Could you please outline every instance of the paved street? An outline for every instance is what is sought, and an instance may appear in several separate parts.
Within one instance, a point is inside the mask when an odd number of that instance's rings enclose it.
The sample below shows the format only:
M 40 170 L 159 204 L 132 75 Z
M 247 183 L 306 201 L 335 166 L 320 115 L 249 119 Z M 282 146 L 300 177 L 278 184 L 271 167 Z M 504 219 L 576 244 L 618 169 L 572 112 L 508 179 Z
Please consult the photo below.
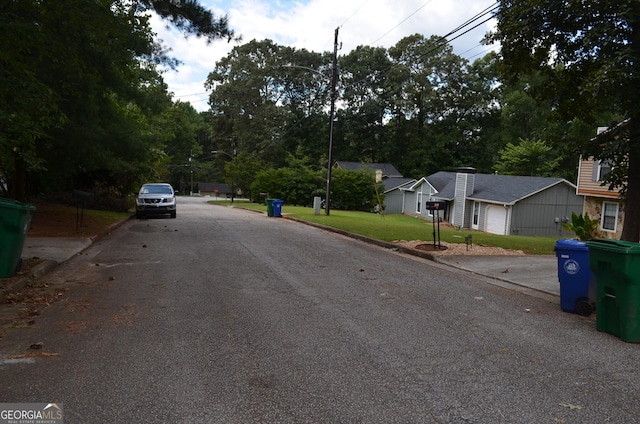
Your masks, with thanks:
M 488 283 L 483 277 L 365 243 L 305 225 L 252 212 L 205 204 L 204 199 L 180 198 L 177 219 L 132 220 L 49 274 L 49 283 L 68 288 L 63 299 L 37 318 L 34 326 L 12 332 L 0 342 L 0 402 L 56 402 L 64 404 L 65 423 L 432 423 L 633 423 L 640 412 L 640 347 L 595 330 L 593 320 L 562 312 L 554 302 Z M 28 348 L 41 342 L 41 350 Z

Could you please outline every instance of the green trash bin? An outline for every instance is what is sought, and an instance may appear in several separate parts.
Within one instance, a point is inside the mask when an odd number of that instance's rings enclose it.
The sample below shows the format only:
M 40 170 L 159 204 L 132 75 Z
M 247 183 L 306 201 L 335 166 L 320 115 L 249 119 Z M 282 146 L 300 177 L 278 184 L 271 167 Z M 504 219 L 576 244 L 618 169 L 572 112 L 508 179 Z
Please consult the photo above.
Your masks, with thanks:
M 598 331 L 606 332 L 614 335 L 627 342 L 640 342 L 640 244 L 618 240 L 602 239 L 595 239 L 586 243 L 589 248 L 589 261 L 590 267 L 596 277 L 596 326 Z
M 33 213 L 35 210 L 35 206 L 30 204 L 26 204 L 13 200 L 4 198 L 0 198 L 0 278 L 4 278 L 12 276 L 18 269 L 20 262 L 22 251 Z
M 267 213 L 268 217 L 274 217 L 274 211 L 273 202 L 277 199 L 270 198 L 266 198 L 268 199 L 265 199 L 267 207 Z

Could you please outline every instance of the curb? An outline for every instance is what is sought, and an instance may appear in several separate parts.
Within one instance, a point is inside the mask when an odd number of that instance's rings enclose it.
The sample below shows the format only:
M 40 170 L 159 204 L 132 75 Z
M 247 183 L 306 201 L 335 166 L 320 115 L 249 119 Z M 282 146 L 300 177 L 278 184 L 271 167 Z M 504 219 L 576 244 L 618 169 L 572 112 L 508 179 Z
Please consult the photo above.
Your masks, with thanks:
M 21 278 L 3 287 L 0 287 L 0 304 L 4 303 L 7 295 L 12 292 L 18 292 L 24 290 L 31 281 L 49 273 L 59 266 L 63 262 L 59 262 L 50 259 L 46 259 L 33 267 L 28 274 L 26 274 Z M 131 215 L 111 225 L 96 235 L 89 237 L 92 244 L 114 231 L 128 221 L 132 219 L 134 215 Z M 78 254 L 87 249 L 86 248 L 79 252 Z
M 529 290 L 549 296 L 558 297 L 556 294 L 507 279 L 494 276 L 487 275 L 473 271 L 463 267 L 457 266 L 446 261 L 441 260 L 438 256 L 430 253 L 406 247 L 356 234 L 324 225 L 301 220 L 288 216 L 282 215 L 283 218 L 300 223 L 343 235 L 348 237 L 402 253 L 411 255 L 434 261 L 434 262 L 467 272 L 476 275 L 517 286 L 521 288 Z

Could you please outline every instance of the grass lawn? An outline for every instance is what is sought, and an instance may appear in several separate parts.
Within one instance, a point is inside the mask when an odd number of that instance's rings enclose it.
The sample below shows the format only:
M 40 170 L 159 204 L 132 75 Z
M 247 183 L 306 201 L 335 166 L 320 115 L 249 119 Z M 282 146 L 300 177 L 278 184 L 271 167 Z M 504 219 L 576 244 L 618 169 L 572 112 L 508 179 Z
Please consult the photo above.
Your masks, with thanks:
M 325 215 L 324 210 L 318 215 L 314 215 L 313 208 L 293 206 L 284 204 L 282 213 L 298 219 L 340 229 L 384 241 L 414 240 L 433 241 L 433 224 L 423 219 L 400 214 L 381 215 L 363 212 L 332 210 L 329 216 Z M 507 249 L 521 250 L 528 254 L 554 254 L 553 249 L 557 238 L 517 236 L 513 235 L 505 236 L 492 234 L 466 229 L 458 230 L 445 223 L 440 223 L 440 240 L 451 243 L 465 243 L 465 235 L 472 235 L 473 244 L 500 247 Z M 266 211 L 265 205 L 236 200 L 233 206 L 253 210 Z M 231 205 L 231 201 L 216 201 L 210 203 L 225 205 Z

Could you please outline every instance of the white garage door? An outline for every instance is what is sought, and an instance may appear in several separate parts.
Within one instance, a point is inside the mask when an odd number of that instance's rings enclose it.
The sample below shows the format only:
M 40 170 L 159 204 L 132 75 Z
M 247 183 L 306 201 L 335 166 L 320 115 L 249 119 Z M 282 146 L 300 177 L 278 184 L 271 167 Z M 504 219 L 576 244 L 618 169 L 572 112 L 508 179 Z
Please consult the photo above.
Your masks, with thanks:
M 507 213 L 505 208 L 501 206 L 488 206 L 486 210 L 487 218 L 486 232 L 490 233 L 503 235 L 505 234 L 506 220 Z

